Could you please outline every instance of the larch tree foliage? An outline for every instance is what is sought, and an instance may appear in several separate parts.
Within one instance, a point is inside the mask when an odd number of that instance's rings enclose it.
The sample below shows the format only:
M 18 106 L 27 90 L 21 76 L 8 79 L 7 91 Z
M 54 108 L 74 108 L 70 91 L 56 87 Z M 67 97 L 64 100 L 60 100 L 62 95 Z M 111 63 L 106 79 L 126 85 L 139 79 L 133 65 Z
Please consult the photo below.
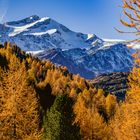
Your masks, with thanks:
M 28 75 L 25 68 L 24 63 L 22 63 L 14 56 L 12 57 L 11 58 L 11 64 L 9 64 L 9 70 L 4 72 L 1 71 L 1 75 L 0 90 L 0 139 L 3 140 L 26 140 L 31 139 L 38 140 L 40 139 L 39 128 L 39 115 L 38 111 L 39 105 L 37 97 L 35 92 L 31 85 L 29 85 L 28 79 Z
M 139 37 L 137 37 L 137 38 L 132 41 L 136 42 L 140 42 L 140 37 L 139 39 L 140 31 L 140 0 L 122 0 L 123 2 L 123 7 L 122 5 L 123 12 L 126 18 L 127 19 L 120 19 L 120 21 L 122 24 L 130 29 L 129 31 L 123 31 L 116 29 L 118 32 L 123 33 L 128 33 L 133 34 Z
M 129 87 L 126 95 L 126 99 L 125 101 L 118 109 L 114 119 L 112 123 L 112 127 L 114 131 L 113 135 L 115 140 L 125 140 L 127 139 L 132 140 L 136 140 L 140 139 L 140 52 L 138 51 L 133 55 L 135 60 L 134 59 L 135 64 L 129 76 L 129 84 L 128 82 Z M 123 0 L 123 9 L 124 13 L 128 19 L 124 21 L 124 20 L 121 19 L 121 23 L 127 27 L 128 27 L 133 30 L 129 32 L 126 32 L 127 33 L 132 33 L 138 36 L 140 35 L 140 0 Z M 140 42 L 140 38 L 138 37 L 134 41 L 138 43 Z M 125 32 L 119 31 L 122 33 L 125 33 Z
M 96 94 L 97 91 L 91 92 L 87 91 L 89 90 L 84 90 L 83 92 L 79 94 L 76 102 L 74 106 L 74 112 L 76 116 L 74 122 L 80 126 L 80 133 L 82 137 L 82 140 L 108 140 L 109 138 L 109 133 L 106 122 L 105 121 L 103 117 L 99 112 L 98 104 L 100 107 L 102 101 L 98 101 L 100 102 L 96 103 L 95 99 L 98 98 Z M 102 96 L 104 96 L 103 94 Z

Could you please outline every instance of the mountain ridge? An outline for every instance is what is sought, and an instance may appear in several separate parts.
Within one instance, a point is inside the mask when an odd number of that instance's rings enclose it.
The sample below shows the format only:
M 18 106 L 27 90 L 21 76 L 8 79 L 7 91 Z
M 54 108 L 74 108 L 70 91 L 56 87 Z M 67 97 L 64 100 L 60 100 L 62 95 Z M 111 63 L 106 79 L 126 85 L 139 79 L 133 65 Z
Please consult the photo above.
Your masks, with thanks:
M 0 36 L 0 40 L 3 44 L 6 40 L 16 44 L 21 47 L 22 50 L 26 51 L 35 55 L 41 59 L 48 59 L 57 64 L 60 65 L 66 66 L 70 72 L 75 74 L 79 74 L 83 77 L 88 79 L 92 79 L 100 74 L 116 72 L 126 72 L 130 71 L 133 66 L 132 50 L 127 48 L 124 41 L 116 40 L 108 40 L 100 38 L 94 34 L 84 34 L 79 32 L 75 32 L 71 30 L 65 26 L 52 19 L 48 17 L 41 18 L 36 15 L 34 15 L 17 21 L 7 22 L 4 24 L 0 24 L 0 29 L 1 31 Z

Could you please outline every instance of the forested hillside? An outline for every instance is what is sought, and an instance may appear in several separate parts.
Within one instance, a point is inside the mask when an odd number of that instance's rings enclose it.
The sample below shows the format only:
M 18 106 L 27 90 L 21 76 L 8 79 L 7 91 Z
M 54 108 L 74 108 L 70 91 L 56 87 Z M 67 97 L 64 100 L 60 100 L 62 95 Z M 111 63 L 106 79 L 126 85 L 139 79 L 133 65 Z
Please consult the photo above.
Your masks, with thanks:
M 37 58 L 32 57 L 30 54 L 27 54 L 15 45 L 6 42 L 4 45 L 0 45 L 0 140 L 28 140 L 32 139 L 37 140 L 76 140 L 80 139 L 85 140 L 117 140 L 115 139 L 122 140 L 117 137 L 124 136 L 129 133 L 131 137 L 140 137 L 139 128 L 139 120 L 135 114 L 135 112 L 139 111 L 138 105 L 131 101 L 135 101 L 139 95 L 133 94 L 134 90 L 132 89 L 135 85 L 135 88 L 139 89 L 139 85 L 134 83 L 135 79 L 138 83 L 140 81 L 133 75 L 138 74 L 139 69 L 135 67 L 130 77 L 130 81 L 131 89 L 129 90 L 126 102 L 122 103 L 118 103 L 115 96 L 111 94 L 104 94 L 104 90 L 94 88 L 93 84 L 77 75 L 70 74 L 65 67 L 57 67 L 49 61 L 41 61 Z M 134 125 L 136 131 L 130 130 Z M 122 127 L 121 130 L 118 128 Z M 129 120 L 131 118 L 131 123 Z
M 125 95 L 128 88 L 128 77 L 129 73 L 127 72 L 128 73 L 122 72 L 118 72 L 114 73 L 104 74 L 97 77 L 92 80 L 91 81 L 96 88 L 100 88 L 104 90 L 105 93 L 111 93 L 117 96 L 118 100 L 123 100 L 125 99 Z

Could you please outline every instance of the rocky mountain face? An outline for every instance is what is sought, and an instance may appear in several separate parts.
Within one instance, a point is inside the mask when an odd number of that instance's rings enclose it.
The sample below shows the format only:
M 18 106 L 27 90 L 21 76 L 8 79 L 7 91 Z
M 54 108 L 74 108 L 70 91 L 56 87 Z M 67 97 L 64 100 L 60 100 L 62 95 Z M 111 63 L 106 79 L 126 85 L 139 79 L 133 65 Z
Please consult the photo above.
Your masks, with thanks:
M 0 25 L 0 42 L 11 41 L 9 42 L 15 43 L 19 46 L 24 50 L 37 56 L 41 59 L 48 59 L 57 64 L 58 65 L 62 65 L 67 67 L 70 72 L 76 74 L 80 74 L 83 78 L 91 79 L 101 74 L 107 73 L 118 72 L 126 72 L 130 71 L 133 66 L 133 59 L 131 55 L 133 51 L 127 48 L 124 41 L 112 40 L 105 40 L 98 37 L 94 34 L 87 34 L 79 33 L 72 31 L 63 25 L 48 17 L 41 18 L 35 15 L 21 20 L 9 22 Z
M 125 95 L 128 88 L 128 79 L 129 73 L 127 72 L 116 72 L 114 73 L 104 74 L 96 77 L 93 81 L 92 79 L 91 82 L 96 88 L 103 89 L 107 95 L 109 93 L 116 95 L 117 99 L 119 100 L 123 100 L 125 99 Z

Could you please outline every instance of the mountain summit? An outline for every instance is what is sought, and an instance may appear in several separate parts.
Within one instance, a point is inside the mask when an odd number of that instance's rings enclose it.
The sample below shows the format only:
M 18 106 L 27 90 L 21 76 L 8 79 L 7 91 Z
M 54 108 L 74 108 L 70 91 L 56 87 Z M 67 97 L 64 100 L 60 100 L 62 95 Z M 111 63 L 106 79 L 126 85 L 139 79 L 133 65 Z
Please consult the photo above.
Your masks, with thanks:
M 5 35 L 3 36 L 1 32 L 0 36 L 1 34 L 1 39 L 2 43 L 4 40 L 9 40 L 12 42 L 16 42 L 16 44 L 21 46 L 23 50 L 28 51 L 34 51 L 43 50 L 49 48 L 59 48 L 64 49 L 83 48 L 89 48 L 99 41 L 99 43 L 102 43 L 102 40 L 98 38 L 97 37 L 96 35 L 92 34 L 87 34 L 77 33 L 72 31 L 66 27 L 52 19 L 48 17 L 40 18 L 38 16 L 34 15 L 21 20 L 16 21 L 8 22 L 3 25 L 0 25 L 2 30 L 3 27 L 5 31 Z
M 86 34 L 75 32 L 69 29 L 65 26 L 52 19 L 48 17 L 41 18 L 37 15 L 33 15 L 24 19 L 16 21 L 8 22 L 0 25 L 0 40 L 2 43 L 6 41 L 11 41 L 9 42 L 15 43 L 19 46 L 24 50 L 35 54 L 41 59 L 48 59 L 57 64 L 66 66 L 69 70 L 71 72 L 75 74 L 79 74 L 84 77 L 90 79 L 96 76 L 104 73 L 119 72 L 129 71 L 133 65 L 133 60 L 131 56 L 131 50 L 128 49 L 123 41 L 111 40 L 105 40 L 98 37 L 94 34 Z

